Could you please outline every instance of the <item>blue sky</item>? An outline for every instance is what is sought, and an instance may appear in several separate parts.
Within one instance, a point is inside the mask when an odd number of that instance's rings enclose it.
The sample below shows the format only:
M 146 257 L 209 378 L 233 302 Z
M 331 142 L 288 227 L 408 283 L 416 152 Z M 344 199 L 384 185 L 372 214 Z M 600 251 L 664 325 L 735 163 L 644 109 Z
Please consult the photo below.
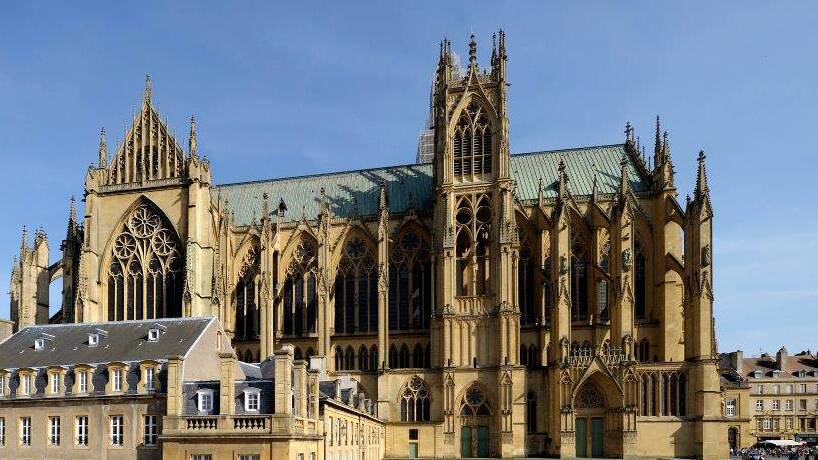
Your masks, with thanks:
M 693 187 L 696 152 L 705 148 L 716 217 L 714 253 L 717 328 L 720 350 L 774 351 L 783 343 L 792 351 L 818 348 L 815 308 L 818 301 L 818 217 L 813 199 L 818 112 L 817 5 L 813 2 L 704 2 L 380 2 L 194 3 L 142 1 L 137 8 L 133 2 L 17 2 L 6 5 L 0 18 L 0 223 L 0 282 L 7 283 L 13 256 L 18 252 L 21 225 L 46 228 L 55 258 L 64 233 L 69 196 L 82 196 L 85 169 L 96 160 L 99 128 L 106 126 L 111 146 L 121 139 L 141 96 L 146 72 L 153 76 L 154 100 L 181 142 L 186 144 L 188 116 L 197 115 L 200 150 L 211 159 L 217 183 L 413 162 L 419 130 L 427 115 L 429 88 L 441 37 L 450 37 L 457 52 L 465 56 L 469 32 L 477 34 L 481 64 L 488 64 L 491 33 L 501 27 L 507 31 L 512 151 L 517 152 L 622 142 L 624 122 L 630 120 L 644 141 L 652 138 L 654 116 L 661 114 L 670 137 L 681 198 Z M 0 316 L 7 316 L 8 300 L 2 297 Z

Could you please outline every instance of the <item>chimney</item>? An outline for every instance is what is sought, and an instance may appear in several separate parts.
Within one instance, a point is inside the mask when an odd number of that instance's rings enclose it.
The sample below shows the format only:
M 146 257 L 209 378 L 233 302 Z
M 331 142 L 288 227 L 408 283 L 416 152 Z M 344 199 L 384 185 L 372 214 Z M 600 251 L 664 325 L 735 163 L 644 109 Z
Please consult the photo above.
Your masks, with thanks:
M 784 369 L 784 361 L 787 356 L 787 352 L 786 348 L 782 346 L 776 354 L 776 365 L 777 369 L 783 371 Z
M 299 360 L 293 364 L 293 386 L 295 393 L 295 414 L 299 416 L 307 416 L 308 395 L 307 388 L 308 388 L 306 362 Z
M 318 419 L 320 391 L 319 386 L 319 371 L 314 369 L 310 369 L 306 372 L 308 373 L 309 389 L 308 387 L 309 395 L 309 417 Z
M 289 344 L 284 344 L 279 351 L 274 352 L 275 368 L 275 375 L 274 379 L 275 393 L 275 405 L 274 412 L 277 414 L 284 414 L 288 415 L 292 414 L 293 410 L 291 402 L 292 398 L 292 386 L 293 364 L 294 347 Z
M 220 374 L 219 405 L 221 414 L 228 415 L 232 415 L 235 411 L 235 376 L 236 358 L 232 352 L 219 352 L 220 364 Z
M 324 356 L 317 355 L 309 357 L 309 368 L 315 370 L 319 371 L 319 381 L 327 381 L 327 358 Z
M 743 350 L 738 350 L 729 354 L 729 358 L 731 367 L 740 375 L 743 376 Z

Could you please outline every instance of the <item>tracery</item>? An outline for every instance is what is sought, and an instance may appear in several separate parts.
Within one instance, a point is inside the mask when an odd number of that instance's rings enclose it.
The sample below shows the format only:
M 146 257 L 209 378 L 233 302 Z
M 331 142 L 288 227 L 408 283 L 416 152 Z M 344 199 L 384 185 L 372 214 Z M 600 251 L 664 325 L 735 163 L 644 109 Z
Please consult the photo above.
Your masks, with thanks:
M 355 237 L 345 246 L 343 254 L 339 262 L 335 283 L 335 333 L 352 333 L 361 332 L 365 333 L 377 331 L 378 323 L 378 300 L 377 295 L 378 281 L 377 265 L 371 247 L 361 238 Z
M 303 236 L 294 250 L 291 263 L 287 268 L 283 294 L 284 313 L 283 318 L 283 332 L 287 335 L 301 335 L 316 333 L 316 310 L 317 306 L 316 289 L 316 278 L 315 271 L 317 266 L 316 257 L 316 247 L 313 241 Z
M 122 230 L 114 241 L 108 279 L 108 320 L 123 320 L 146 319 L 181 316 L 183 277 L 182 271 L 183 263 L 179 240 L 171 226 L 154 210 L 146 204 L 140 204 L 129 216 Z
M 456 251 L 457 259 L 456 288 L 457 296 L 486 295 L 490 277 L 488 252 L 490 248 L 490 239 L 492 219 L 492 208 L 491 201 L 487 194 L 473 196 L 465 196 L 460 198 L 456 215 Z
M 430 253 L 428 243 L 424 240 L 414 231 L 406 231 L 400 237 L 392 250 L 390 260 L 389 327 L 392 331 L 416 329 L 425 329 L 429 327 L 432 301 L 432 270 Z
M 430 398 L 428 386 L 420 377 L 415 376 L 410 379 L 401 395 L 400 400 L 401 421 L 407 422 L 422 421 L 430 421 Z
M 453 137 L 453 170 L 455 176 L 471 176 L 492 173 L 492 134 L 489 119 L 483 108 L 474 103 L 470 103 L 461 113 Z

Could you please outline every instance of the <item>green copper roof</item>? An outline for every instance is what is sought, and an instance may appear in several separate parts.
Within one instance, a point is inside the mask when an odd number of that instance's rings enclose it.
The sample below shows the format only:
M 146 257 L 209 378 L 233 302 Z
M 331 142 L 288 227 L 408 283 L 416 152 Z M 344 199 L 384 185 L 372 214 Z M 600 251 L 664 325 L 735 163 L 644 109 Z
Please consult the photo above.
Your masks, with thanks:
M 391 213 L 404 212 L 410 208 L 427 209 L 431 207 L 433 195 L 432 165 L 427 163 L 379 168 L 242 183 L 220 185 L 213 188 L 213 198 L 228 202 L 227 207 L 235 213 L 236 224 L 245 225 L 261 218 L 263 193 L 268 194 L 272 210 L 282 198 L 288 209 L 286 214 L 287 220 L 297 220 L 302 214 L 311 219 L 319 214 L 319 191 L 323 187 L 334 216 L 371 215 L 378 213 L 379 185 L 382 181 L 386 184 Z M 545 198 L 555 197 L 558 165 L 561 158 L 565 160 L 570 192 L 575 196 L 592 194 L 594 169 L 597 173 L 598 192 L 613 193 L 617 190 L 620 174 L 620 161 L 624 151 L 624 144 L 604 146 L 517 154 L 511 156 L 511 173 L 517 184 L 518 197 L 523 200 L 537 199 L 539 181 L 542 177 Z M 647 184 L 629 158 L 629 175 L 631 188 L 637 192 L 647 190 Z

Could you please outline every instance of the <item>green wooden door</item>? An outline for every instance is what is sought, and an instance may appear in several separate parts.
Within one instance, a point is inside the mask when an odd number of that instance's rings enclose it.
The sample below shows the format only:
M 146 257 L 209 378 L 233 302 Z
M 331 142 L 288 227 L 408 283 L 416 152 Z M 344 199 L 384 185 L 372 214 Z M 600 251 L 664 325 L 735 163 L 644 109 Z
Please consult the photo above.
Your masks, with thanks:
M 414 459 L 418 457 L 418 443 L 410 443 L 409 446 L 409 458 Z
M 587 436 L 586 423 L 587 419 L 578 417 L 575 421 L 575 432 L 576 454 L 577 457 L 587 457 Z
M 592 457 L 602 457 L 604 454 L 604 424 L 602 418 L 591 418 L 591 453 Z
M 485 458 L 489 456 L 489 430 L 487 426 L 477 426 L 477 457 Z
M 460 438 L 461 444 L 461 458 L 467 458 L 472 457 L 471 446 L 472 443 L 471 428 L 470 426 L 462 426 L 461 429 L 461 434 Z

